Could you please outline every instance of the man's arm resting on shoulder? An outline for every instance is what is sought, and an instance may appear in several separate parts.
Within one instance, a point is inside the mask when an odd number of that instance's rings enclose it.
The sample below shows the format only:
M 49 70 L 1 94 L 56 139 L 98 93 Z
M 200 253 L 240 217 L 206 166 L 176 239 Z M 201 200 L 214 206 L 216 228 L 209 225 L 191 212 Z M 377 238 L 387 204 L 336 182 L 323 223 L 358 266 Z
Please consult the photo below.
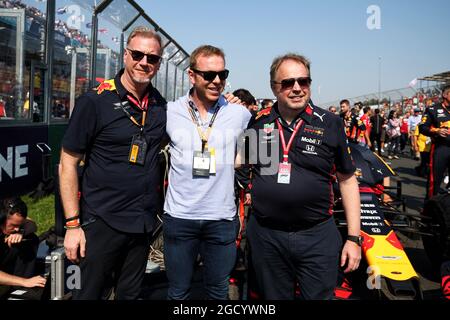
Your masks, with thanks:
M 2 271 L 0 271 L 0 285 L 14 286 L 29 287 L 27 288 L 36 287 L 44 287 L 46 280 L 46 279 L 40 276 L 36 276 L 31 278 L 24 278 L 12 275 L 9 274 Z
M 343 206 L 347 222 L 347 235 L 358 236 L 360 235 L 360 196 L 358 187 L 358 183 L 354 174 L 345 174 L 337 173 L 338 182 L 342 198 Z M 361 258 L 361 248 L 355 243 L 350 241 L 346 241 L 342 252 L 341 261 L 341 267 L 345 265 L 348 260 L 347 267 L 344 271 L 346 273 L 357 269 Z
M 78 166 L 84 155 L 69 151 L 63 148 L 61 152 L 61 157 L 59 169 L 60 192 L 66 219 L 73 217 L 79 214 L 79 203 L 78 194 L 79 190 L 78 177 Z M 81 257 L 84 257 L 85 251 L 85 239 L 83 230 L 80 228 L 75 229 L 67 229 L 64 241 L 64 245 L 67 257 L 71 261 L 75 262 L 78 261 L 78 250 L 79 248 Z

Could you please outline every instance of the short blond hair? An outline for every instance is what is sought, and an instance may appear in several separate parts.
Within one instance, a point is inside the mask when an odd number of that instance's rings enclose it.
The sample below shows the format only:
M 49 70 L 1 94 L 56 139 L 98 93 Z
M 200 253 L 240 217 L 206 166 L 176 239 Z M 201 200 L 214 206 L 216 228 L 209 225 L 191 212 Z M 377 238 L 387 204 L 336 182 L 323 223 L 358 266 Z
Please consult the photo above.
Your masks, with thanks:
M 276 73 L 280 66 L 284 61 L 291 60 L 295 61 L 304 65 L 308 71 L 309 77 L 310 75 L 310 61 L 305 57 L 301 55 L 294 53 L 289 53 L 284 55 L 276 57 L 273 61 L 271 66 L 270 69 L 270 80 L 271 82 L 275 80 L 275 77 Z
M 225 55 L 222 49 L 209 45 L 202 45 L 194 50 L 191 54 L 190 57 L 190 67 L 191 69 L 195 69 L 197 64 L 197 61 L 198 57 L 203 56 L 207 56 L 207 57 L 216 55 L 221 57 L 225 60 Z
M 127 47 L 133 38 L 138 36 L 157 40 L 160 46 L 160 54 L 162 54 L 162 40 L 159 34 L 158 34 L 153 30 L 148 27 L 144 26 L 139 26 L 134 28 L 128 37 L 127 42 Z

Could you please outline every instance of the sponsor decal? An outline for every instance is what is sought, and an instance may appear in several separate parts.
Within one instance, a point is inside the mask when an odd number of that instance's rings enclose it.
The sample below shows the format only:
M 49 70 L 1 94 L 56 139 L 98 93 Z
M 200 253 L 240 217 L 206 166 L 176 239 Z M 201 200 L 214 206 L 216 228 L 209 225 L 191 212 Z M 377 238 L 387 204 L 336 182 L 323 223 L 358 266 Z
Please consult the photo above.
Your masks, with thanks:
M 276 137 L 274 136 L 276 135 L 269 135 L 265 136 L 263 136 L 261 137 L 265 140 L 271 140 Z
M 306 145 L 306 150 L 304 150 L 301 152 L 305 154 L 318 155 L 316 151 L 315 153 L 315 146 L 310 145 Z
M 301 142 L 305 142 L 311 144 L 320 145 L 322 144 L 322 140 L 321 140 L 317 138 L 311 138 L 303 136 L 301 138 Z
M 304 133 L 308 133 L 313 135 L 322 136 L 324 135 L 324 129 L 319 127 L 315 127 L 310 125 L 306 125 L 303 131 Z
M 257 120 L 261 117 L 267 115 L 269 115 L 271 111 L 271 108 L 272 107 L 268 108 L 262 110 L 258 112 L 256 117 L 255 120 Z
M 372 220 L 382 220 L 382 219 L 379 215 L 378 216 L 379 212 L 376 206 L 371 204 L 361 204 L 361 210 L 360 208 L 361 214 L 361 219 Z M 380 226 L 383 226 L 382 222 L 381 224 L 380 222 Z
M 374 233 L 381 233 L 381 229 L 379 228 L 371 228 L 371 231 Z
M 116 89 L 115 82 L 114 84 L 114 79 L 109 79 L 111 80 L 106 80 L 99 85 L 96 89 L 97 90 L 97 94 L 100 95 L 104 90 L 113 91 Z
M 323 117 L 326 115 L 324 114 L 320 115 L 316 112 L 313 113 L 313 114 L 321 119 L 322 122 L 324 122 Z
M 311 145 L 306 145 L 306 150 L 310 152 L 314 152 L 315 151 L 315 147 Z
M 122 104 L 123 102 L 123 107 L 126 111 L 127 110 L 131 107 L 130 106 L 128 101 L 123 101 Z M 121 108 L 121 103 L 119 102 L 112 104 L 115 106 L 114 109 L 115 110 L 120 110 Z
M 384 260 L 388 260 L 393 261 L 400 260 L 403 258 L 400 256 L 376 256 L 376 258 Z
M 377 226 L 381 227 L 385 225 L 383 223 L 371 222 L 361 222 L 362 226 L 373 227 L 379 227 Z
M 270 134 L 274 129 L 274 123 L 270 123 L 268 124 L 264 124 L 264 129 L 263 129 L 265 133 Z

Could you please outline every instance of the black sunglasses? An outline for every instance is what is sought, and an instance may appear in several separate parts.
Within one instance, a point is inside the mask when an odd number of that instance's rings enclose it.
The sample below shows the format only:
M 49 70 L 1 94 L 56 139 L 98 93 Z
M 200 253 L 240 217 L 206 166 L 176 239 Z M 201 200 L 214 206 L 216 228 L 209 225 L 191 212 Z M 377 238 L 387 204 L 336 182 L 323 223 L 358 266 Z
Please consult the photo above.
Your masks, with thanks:
M 136 61 L 141 61 L 145 55 L 147 58 L 147 63 L 154 64 L 159 63 L 162 58 L 163 57 L 153 54 L 146 54 L 140 51 L 136 50 L 132 50 L 128 48 L 126 48 L 130 53 L 133 60 Z
M 291 89 L 295 86 L 296 81 L 302 89 L 309 88 L 311 84 L 312 80 L 310 77 L 299 77 L 297 78 L 292 78 L 284 79 L 279 82 L 275 81 L 271 81 L 273 82 L 271 83 L 280 84 L 282 89 Z
M 213 81 L 218 75 L 220 80 L 224 80 L 228 78 L 229 72 L 229 70 L 225 69 L 221 71 L 215 72 L 217 71 L 202 71 L 195 69 L 191 68 L 192 71 L 202 76 L 204 80 L 209 81 Z

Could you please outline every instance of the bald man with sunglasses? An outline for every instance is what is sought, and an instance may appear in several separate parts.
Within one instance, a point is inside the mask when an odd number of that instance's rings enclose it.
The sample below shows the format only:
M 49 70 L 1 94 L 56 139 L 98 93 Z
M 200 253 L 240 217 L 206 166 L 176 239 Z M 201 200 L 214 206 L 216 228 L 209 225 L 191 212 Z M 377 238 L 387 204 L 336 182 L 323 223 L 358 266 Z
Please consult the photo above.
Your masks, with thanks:
M 234 166 L 236 154 L 236 144 L 239 136 L 246 127 L 252 114 L 243 106 L 227 102 L 222 94 L 229 72 L 225 67 L 225 56 L 222 50 L 212 46 L 206 45 L 193 50 L 190 59 L 189 77 L 192 87 L 186 96 L 168 104 L 167 120 L 167 132 L 170 138 L 171 164 L 169 174 L 169 184 L 164 207 L 163 223 L 164 241 L 164 258 L 167 276 L 169 281 L 168 298 L 176 300 L 189 299 L 191 283 L 199 254 L 203 263 L 203 276 L 205 287 L 206 299 L 225 300 L 228 296 L 228 283 L 230 274 L 235 264 L 237 248 L 235 242 L 240 223 L 236 217 L 236 210 L 234 190 Z

